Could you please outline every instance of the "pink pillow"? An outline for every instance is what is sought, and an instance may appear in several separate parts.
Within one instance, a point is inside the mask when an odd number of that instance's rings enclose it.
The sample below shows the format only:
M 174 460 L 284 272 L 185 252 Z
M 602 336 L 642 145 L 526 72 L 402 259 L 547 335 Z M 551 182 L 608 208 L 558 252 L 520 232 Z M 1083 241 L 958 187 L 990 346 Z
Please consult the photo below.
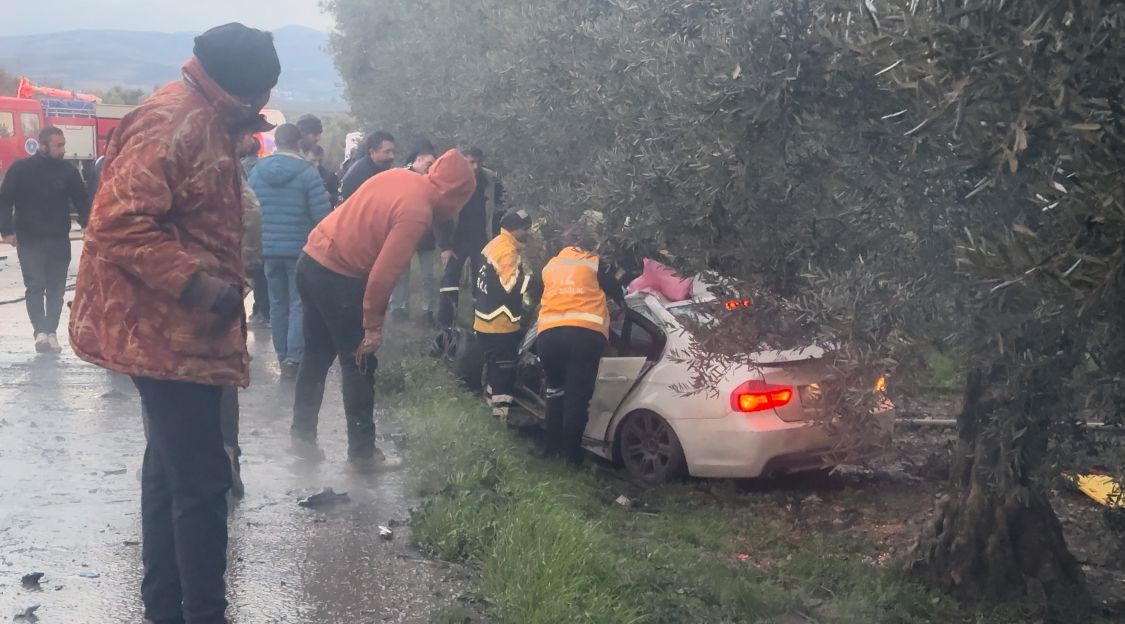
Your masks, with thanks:
M 645 259 L 641 276 L 634 280 L 627 288 L 628 292 L 646 292 L 659 295 L 672 302 L 688 300 L 692 297 L 693 289 L 693 280 L 689 278 L 680 278 L 670 267 L 651 259 Z

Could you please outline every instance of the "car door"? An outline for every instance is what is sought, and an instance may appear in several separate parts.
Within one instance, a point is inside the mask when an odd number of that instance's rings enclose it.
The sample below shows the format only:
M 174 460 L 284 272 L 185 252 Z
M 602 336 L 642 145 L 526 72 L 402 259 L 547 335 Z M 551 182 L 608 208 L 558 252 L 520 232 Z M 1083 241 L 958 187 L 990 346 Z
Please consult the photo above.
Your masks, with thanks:
M 653 346 L 660 339 L 647 324 L 642 322 L 634 311 L 627 310 L 620 330 L 610 334 L 619 344 L 610 345 L 609 356 L 603 357 L 600 363 L 589 411 L 589 419 L 584 436 L 592 443 L 604 444 L 609 426 L 618 407 L 648 369 Z

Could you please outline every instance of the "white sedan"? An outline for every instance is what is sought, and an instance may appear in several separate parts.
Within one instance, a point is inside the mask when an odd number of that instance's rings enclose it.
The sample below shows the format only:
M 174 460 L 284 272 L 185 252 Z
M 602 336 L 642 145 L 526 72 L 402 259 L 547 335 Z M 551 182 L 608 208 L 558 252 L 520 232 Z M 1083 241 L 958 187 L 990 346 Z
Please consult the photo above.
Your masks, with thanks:
M 703 316 L 717 298 L 698 283 L 692 300 L 670 302 L 657 295 L 641 292 L 626 297 L 627 308 L 612 324 L 609 345 L 601 361 L 583 444 L 593 454 L 623 465 L 630 474 L 649 482 L 661 482 L 686 473 L 696 477 L 746 478 L 822 469 L 834 446 L 830 429 L 817 419 L 821 392 L 818 384 L 828 370 L 821 349 L 758 352 L 750 358 L 754 365 L 732 365 L 714 389 L 686 395 L 682 390 L 692 378 L 687 364 L 669 356 L 674 352 L 686 350 L 691 340 L 681 319 Z M 545 379 L 535 350 L 536 330 L 533 326 L 521 344 L 515 402 L 541 419 L 544 412 Z M 888 438 L 893 428 L 894 407 L 885 400 L 874 415 L 878 431 Z M 473 371 L 479 371 L 479 356 L 474 358 Z

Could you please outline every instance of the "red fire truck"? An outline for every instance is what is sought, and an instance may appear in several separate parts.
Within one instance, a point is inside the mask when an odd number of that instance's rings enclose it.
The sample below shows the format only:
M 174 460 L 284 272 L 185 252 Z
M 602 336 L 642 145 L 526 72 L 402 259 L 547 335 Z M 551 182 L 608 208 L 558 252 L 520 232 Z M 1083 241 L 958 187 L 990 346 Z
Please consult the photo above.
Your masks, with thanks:
M 0 180 L 14 161 L 34 154 L 38 149 L 38 133 L 41 128 L 48 125 L 60 128 L 66 137 L 66 159 L 74 161 L 88 180 L 95 159 L 104 153 L 109 134 L 135 106 L 103 104 L 97 96 L 34 85 L 22 77 L 15 97 L 0 96 Z M 263 156 L 273 152 L 272 132 L 259 136 Z M 272 124 L 285 123 L 285 117 L 277 110 L 265 109 L 261 111 Z
M 96 158 L 103 153 L 108 133 L 119 124 L 122 117 L 135 107 L 102 104 L 97 96 L 32 85 L 26 78 L 21 78 L 15 98 L 0 96 L 0 179 L 13 161 L 35 154 L 38 148 L 38 132 L 44 125 L 60 127 L 66 138 L 66 159 L 74 161 L 86 175 Z

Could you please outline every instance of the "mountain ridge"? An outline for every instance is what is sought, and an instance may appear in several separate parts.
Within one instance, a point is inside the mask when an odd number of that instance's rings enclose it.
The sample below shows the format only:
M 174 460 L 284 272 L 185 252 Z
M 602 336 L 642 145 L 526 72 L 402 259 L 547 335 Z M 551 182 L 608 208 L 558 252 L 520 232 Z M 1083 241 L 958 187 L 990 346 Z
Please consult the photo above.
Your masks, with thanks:
M 178 78 L 183 62 L 190 57 L 195 33 L 185 32 L 134 31 L 125 29 L 77 29 L 47 34 L 0 36 L 0 65 L 12 73 L 26 76 L 38 83 L 48 83 L 79 91 L 100 90 L 117 85 L 148 90 Z M 275 42 L 282 65 L 282 72 L 274 99 L 281 101 L 337 102 L 342 100 L 342 81 L 327 50 L 328 34 L 304 26 L 290 25 L 273 30 Z

